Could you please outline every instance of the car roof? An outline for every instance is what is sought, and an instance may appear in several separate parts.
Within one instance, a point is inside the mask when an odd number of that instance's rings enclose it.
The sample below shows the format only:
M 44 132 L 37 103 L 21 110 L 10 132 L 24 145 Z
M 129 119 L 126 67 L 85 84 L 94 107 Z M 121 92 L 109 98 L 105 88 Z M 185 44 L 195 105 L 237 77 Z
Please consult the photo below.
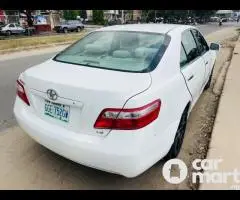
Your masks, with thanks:
M 189 28 L 196 28 L 191 26 L 186 25 L 172 24 L 127 24 L 125 25 L 117 25 L 105 27 L 101 28 L 95 31 L 129 31 L 144 32 L 148 32 L 165 34 L 172 31 L 173 30 L 179 29 L 179 30 L 183 31 Z

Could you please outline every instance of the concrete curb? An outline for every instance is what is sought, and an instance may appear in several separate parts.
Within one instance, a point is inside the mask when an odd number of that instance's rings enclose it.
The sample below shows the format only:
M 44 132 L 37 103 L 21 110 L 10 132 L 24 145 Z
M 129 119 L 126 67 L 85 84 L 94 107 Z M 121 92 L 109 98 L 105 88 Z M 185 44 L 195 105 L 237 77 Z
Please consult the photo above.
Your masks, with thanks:
M 227 72 L 225 81 L 220 99 L 215 121 L 214 124 L 211 141 L 209 147 L 207 159 L 222 159 L 222 162 L 218 166 L 215 172 L 224 173 L 233 173 L 234 169 L 237 169 L 239 174 L 240 168 L 240 150 L 239 143 L 240 137 L 239 133 L 240 127 L 239 120 L 240 106 L 239 108 L 240 96 L 240 81 L 239 77 L 240 73 L 239 62 L 240 64 L 240 39 L 239 37 L 234 49 L 232 58 Z M 223 189 L 227 190 L 236 189 L 240 189 L 240 185 L 233 180 L 235 179 L 231 176 L 227 178 L 226 182 L 221 181 L 221 180 L 217 183 L 206 183 L 206 181 L 200 185 L 199 190 L 210 190 Z
M 4 50 L 0 50 L 0 55 L 4 55 L 5 54 L 19 52 L 24 51 L 37 50 L 35 49 L 49 48 L 59 46 L 72 44 L 72 43 L 76 41 L 73 41 L 71 42 L 55 43 L 43 45 L 36 46 L 32 46 L 21 48 L 17 48 Z

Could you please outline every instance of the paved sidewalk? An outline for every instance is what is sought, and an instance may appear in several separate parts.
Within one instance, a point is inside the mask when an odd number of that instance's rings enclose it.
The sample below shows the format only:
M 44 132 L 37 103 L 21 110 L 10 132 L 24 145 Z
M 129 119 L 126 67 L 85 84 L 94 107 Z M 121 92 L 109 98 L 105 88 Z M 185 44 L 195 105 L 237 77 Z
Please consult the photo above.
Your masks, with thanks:
M 214 190 L 221 189 L 225 190 L 234 189 L 240 189 L 240 105 L 239 107 L 240 99 L 240 39 L 239 39 L 234 50 L 232 60 L 228 70 L 224 86 L 219 105 L 212 134 L 212 137 L 207 158 L 208 159 L 222 159 L 222 162 L 218 166 L 217 172 L 224 173 L 233 173 L 236 168 L 239 173 L 237 178 L 239 182 L 234 181 L 233 175 L 229 174 L 225 179 L 223 174 L 223 180 L 227 180 L 226 183 L 204 183 L 200 186 L 200 190 Z M 221 176 L 215 174 L 214 178 L 216 182 L 222 178 Z

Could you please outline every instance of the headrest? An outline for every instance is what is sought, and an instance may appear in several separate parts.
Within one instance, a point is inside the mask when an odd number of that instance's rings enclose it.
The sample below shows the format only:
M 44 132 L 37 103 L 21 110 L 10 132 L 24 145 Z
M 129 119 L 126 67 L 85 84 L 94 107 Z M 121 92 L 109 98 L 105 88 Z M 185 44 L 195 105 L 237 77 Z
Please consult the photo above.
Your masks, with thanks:
M 100 44 L 87 44 L 85 47 L 85 53 L 94 54 L 102 54 L 106 52 L 107 50 L 108 49 L 104 48 L 104 45 Z
M 135 56 L 138 57 L 146 57 L 150 55 L 153 55 L 157 53 L 158 49 L 154 48 L 140 47 L 136 49 L 135 52 Z
M 124 58 L 131 57 L 131 55 L 129 51 L 125 50 L 118 50 L 114 51 L 112 55 L 114 56 L 112 57 Z

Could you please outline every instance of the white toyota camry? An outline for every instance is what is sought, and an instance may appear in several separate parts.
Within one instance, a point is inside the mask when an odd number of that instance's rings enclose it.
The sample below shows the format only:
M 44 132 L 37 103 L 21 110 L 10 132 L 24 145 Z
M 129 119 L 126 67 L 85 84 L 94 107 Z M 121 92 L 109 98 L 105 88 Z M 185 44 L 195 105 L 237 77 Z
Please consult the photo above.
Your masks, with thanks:
M 208 45 L 204 38 L 197 28 L 191 26 L 163 24 L 131 24 L 106 27 L 93 31 L 54 57 L 41 64 L 28 69 L 20 75 L 17 81 L 17 94 L 14 109 L 14 113 L 19 124 L 34 140 L 56 153 L 78 163 L 101 170 L 129 177 L 137 176 L 145 171 L 161 159 L 165 157 L 169 159 L 177 156 L 182 146 L 187 119 L 191 110 L 203 91 L 209 87 L 219 45 L 214 43 Z

